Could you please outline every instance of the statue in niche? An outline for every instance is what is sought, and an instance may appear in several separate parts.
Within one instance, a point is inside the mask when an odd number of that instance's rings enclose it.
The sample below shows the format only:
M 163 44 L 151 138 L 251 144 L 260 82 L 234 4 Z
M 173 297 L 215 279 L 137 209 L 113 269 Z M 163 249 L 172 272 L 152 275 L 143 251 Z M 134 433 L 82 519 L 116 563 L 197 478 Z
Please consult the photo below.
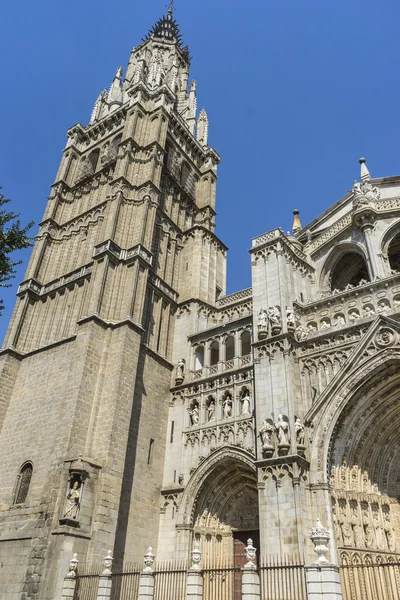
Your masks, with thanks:
M 224 418 L 228 418 L 232 417 L 233 413 L 232 406 L 232 400 L 230 396 L 226 396 L 223 401 L 223 414 Z
M 271 328 L 271 333 L 272 335 L 276 335 L 280 333 L 282 328 L 281 316 L 279 306 L 274 306 L 276 307 L 272 307 L 268 308 L 268 320 L 270 324 Z
M 67 495 L 67 499 L 65 509 L 65 511 L 62 518 L 66 519 L 77 520 L 78 515 L 80 506 L 81 489 L 80 481 L 73 479 L 70 484 L 70 488 Z
M 285 419 L 282 414 L 279 414 L 277 421 L 275 425 L 278 441 L 278 445 L 282 445 L 285 446 L 290 444 L 289 433 L 289 423 Z
M 390 520 L 390 514 L 388 506 L 383 506 L 382 508 L 384 520 L 384 530 L 386 538 L 388 548 L 390 552 L 396 552 L 396 544 L 394 531 L 391 525 Z
M 183 358 L 179 360 L 179 361 L 176 368 L 176 375 L 175 380 L 177 384 L 183 382 L 185 375 L 185 366 L 186 362 Z
M 191 425 L 194 426 L 199 424 L 199 408 L 197 404 L 196 403 L 190 411 L 189 409 L 189 412 L 191 420 Z
M 245 390 L 244 395 L 241 400 L 242 404 L 242 410 L 241 414 L 244 415 L 251 414 L 251 405 L 250 396 L 248 390 Z
M 296 442 L 298 446 L 304 446 L 305 438 L 305 430 L 304 426 L 299 417 L 297 417 L 295 421 Z
M 353 529 L 353 533 L 355 545 L 358 549 L 364 547 L 364 531 L 362 526 L 359 520 L 358 513 L 358 508 L 356 504 L 351 507 L 351 525 Z
M 377 505 L 373 505 L 372 510 L 374 526 L 375 531 L 376 545 L 377 549 L 381 550 L 385 550 L 384 535 L 382 526 L 380 522 L 379 508 Z
M 374 545 L 374 530 L 370 521 L 368 506 L 367 504 L 362 504 L 362 520 L 364 529 L 364 533 L 365 547 L 368 548 L 372 548 Z
M 215 420 L 215 408 L 216 410 L 215 400 L 212 398 L 211 398 L 207 407 L 207 411 L 208 419 L 209 422 Z

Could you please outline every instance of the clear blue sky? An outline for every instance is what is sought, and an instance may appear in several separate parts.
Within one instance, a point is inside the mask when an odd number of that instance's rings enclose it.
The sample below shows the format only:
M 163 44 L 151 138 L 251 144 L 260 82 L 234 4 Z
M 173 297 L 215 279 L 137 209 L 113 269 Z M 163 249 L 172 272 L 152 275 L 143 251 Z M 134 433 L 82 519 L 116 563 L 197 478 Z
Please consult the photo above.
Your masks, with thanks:
M 206 107 L 210 121 L 210 142 L 221 155 L 217 201 L 218 219 L 217 233 L 228 246 L 228 293 L 250 286 L 250 258 L 247 252 L 252 237 L 277 226 L 291 228 L 293 208 L 299 208 L 303 225 L 344 195 L 359 172 L 358 158 L 365 155 L 372 176 L 400 175 L 399 120 L 400 94 L 399 41 L 400 3 L 396 0 L 273 0 L 200 0 L 177 0 L 175 13 L 193 57 L 191 76 L 198 81 L 199 107 Z M 21 213 L 22 220 L 40 222 L 66 139 L 65 131 L 76 122 L 87 124 L 94 101 L 103 87 L 108 87 L 118 65 L 126 66 L 130 52 L 165 9 L 168 0 L 73 0 L 67 1 L 4 2 L 1 21 L 0 64 L 2 79 L 0 103 L 0 181 L 5 195 L 13 198 L 13 209 Z M 7 308 L 0 320 L 0 336 L 2 340 L 14 303 L 17 283 L 23 279 L 29 253 L 25 253 L 13 287 L 2 294 Z

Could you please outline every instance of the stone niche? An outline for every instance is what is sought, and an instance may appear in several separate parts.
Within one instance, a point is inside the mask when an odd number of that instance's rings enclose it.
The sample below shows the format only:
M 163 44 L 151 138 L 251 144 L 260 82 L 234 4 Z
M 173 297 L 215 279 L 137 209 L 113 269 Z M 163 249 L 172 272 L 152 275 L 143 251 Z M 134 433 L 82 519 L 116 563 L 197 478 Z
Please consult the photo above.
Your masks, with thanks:
M 83 532 L 90 533 L 91 527 L 96 483 L 99 475 L 100 466 L 90 460 L 80 456 L 78 459 L 69 460 L 65 461 L 65 468 L 63 472 L 61 488 L 62 494 L 59 504 L 59 526 L 65 529 L 70 528 L 79 529 Z

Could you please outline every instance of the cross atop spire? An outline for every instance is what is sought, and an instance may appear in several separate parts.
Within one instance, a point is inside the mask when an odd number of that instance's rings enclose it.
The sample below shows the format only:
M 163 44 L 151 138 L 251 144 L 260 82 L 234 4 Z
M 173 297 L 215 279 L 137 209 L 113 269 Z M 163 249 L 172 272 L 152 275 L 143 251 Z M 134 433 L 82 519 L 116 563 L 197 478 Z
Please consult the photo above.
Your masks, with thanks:
M 173 7 L 176 0 L 171 0 L 168 10 L 167 15 L 159 19 L 155 25 L 151 28 L 145 39 L 146 40 L 152 37 L 159 38 L 171 41 L 176 41 L 181 48 L 182 42 L 182 37 L 179 28 L 179 26 L 173 17 Z

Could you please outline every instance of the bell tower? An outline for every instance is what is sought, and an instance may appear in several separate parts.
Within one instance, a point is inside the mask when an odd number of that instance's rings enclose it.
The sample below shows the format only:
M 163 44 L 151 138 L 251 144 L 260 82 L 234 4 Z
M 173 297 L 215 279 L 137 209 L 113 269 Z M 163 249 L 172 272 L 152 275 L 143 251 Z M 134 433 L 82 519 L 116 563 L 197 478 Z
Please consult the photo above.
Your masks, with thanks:
M 153 545 L 158 533 L 158 496 L 162 483 L 169 390 L 173 365 L 180 357 L 180 330 L 175 329 L 175 316 L 180 306 L 198 302 L 214 307 L 219 294 L 225 294 L 226 248 L 214 234 L 218 155 L 208 144 L 208 118 L 204 109 L 197 114 L 196 81 L 189 82 L 190 54 L 182 39 L 171 5 L 167 14 L 154 25 L 138 47 L 133 48 L 125 74 L 119 66 L 109 88 L 102 91 L 96 100 L 88 125 L 76 124 L 67 133 L 68 139 L 22 285 L 0 356 L 0 507 L 3 540 L 13 540 L 12 551 L 18 559 L 21 590 L 27 590 L 33 574 L 44 599 L 58 597 L 66 560 L 76 551 L 83 560 L 97 562 L 112 547 L 116 563 L 141 557 L 146 546 Z M 30 477 L 22 504 L 19 484 L 28 464 Z M 197 323 L 181 321 L 180 329 L 190 327 L 196 332 Z M 18 543 L 18 531 L 24 531 L 24 543 Z

